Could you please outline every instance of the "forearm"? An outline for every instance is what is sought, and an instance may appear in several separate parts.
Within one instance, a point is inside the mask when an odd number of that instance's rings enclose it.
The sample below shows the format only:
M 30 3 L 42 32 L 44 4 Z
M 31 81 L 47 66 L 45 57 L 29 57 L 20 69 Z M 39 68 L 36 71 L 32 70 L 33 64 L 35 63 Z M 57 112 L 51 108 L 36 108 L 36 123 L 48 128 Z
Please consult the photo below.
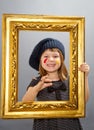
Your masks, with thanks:
M 28 101 L 34 101 L 36 97 L 40 90 L 41 91 L 43 89 L 52 85 L 52 80 L 48 78 L 48 75 L 45 76 L 41 78 L 41 80 L 37 83 L 38 84 L 32 87 L 29 87 L 25 95 L 23 96 L 22 101 L 25 101 L 23 102 Z
M 29 87 L 22 99 L 23 102 L 30 101 L 34 101 L 38 93 L 37 88 L 38 87 Z
M 90 92 L 89 93 L 89 88 L 88 77 L 89 76 L 85 75 L 85 101 L 87 102 L 89 98 Z

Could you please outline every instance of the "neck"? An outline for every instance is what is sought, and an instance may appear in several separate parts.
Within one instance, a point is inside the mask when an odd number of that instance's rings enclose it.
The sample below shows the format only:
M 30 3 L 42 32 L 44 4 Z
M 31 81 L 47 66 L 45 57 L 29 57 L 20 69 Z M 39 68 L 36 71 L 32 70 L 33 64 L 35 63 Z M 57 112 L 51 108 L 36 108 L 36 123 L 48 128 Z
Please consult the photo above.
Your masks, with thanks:
M 53 80 L 54 81 L 59 80 L 60 79 L 58 73 L 56 72 L 54 73 L 48 73 L 49 78 Z

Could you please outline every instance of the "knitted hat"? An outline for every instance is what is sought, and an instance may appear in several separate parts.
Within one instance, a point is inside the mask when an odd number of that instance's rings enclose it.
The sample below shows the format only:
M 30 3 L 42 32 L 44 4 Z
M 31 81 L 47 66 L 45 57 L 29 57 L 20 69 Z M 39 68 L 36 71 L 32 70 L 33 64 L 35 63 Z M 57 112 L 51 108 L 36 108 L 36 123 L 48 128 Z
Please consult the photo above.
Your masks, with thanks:
M 35 46 L 35 48 L 33 50 L 29 60 L 29 64 L 30 66 L 38 71 L 39 69 L 39 64 L 42 53 L 47 49 L 57 48 L 61 51 L 64 58 L 65 60 L 65 49 L 63 44 L 59 41 L 55 39 L 51 38 L 47 38 L 42 40 Z

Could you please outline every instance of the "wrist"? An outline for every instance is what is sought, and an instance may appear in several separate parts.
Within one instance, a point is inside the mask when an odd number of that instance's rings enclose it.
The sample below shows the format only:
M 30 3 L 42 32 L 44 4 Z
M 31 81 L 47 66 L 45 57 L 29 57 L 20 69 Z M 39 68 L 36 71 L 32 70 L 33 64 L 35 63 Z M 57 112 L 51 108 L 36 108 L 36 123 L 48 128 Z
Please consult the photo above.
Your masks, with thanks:
M 88 74 L 85 73 L 85 78 L 88 78 Z
M 34 88 L 34 90 L 37 94 L 40 90 L 39 84 L 38 83 Z

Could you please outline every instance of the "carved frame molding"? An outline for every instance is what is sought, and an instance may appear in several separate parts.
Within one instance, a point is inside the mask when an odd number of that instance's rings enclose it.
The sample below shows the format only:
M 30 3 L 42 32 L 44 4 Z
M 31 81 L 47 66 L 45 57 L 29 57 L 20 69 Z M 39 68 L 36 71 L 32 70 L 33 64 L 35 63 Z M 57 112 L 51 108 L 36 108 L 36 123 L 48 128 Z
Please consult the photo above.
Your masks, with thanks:
M 85 25 L 85 19 L 84 17 L 58 16 L 36 15 L 8 14 L 3 14 L 2 26 L 2 102 L 1 100 L 2 106 L 2 112 L 1 114 L 2 118 L 45 118 L 74 117 L 83 117 L 85 116 L 84 85 L 84 74 L 78 71 L 78 67 L 83 61 L 84 63 L 85 57 L 84 53 L 85 51 L 84 37 Z M 18 62 L 18 55 L 19 49 L 18 45 L 20 44 L 19 41 L 19 31 L 22 31 L 20 30 L 37 31 L 48 31 L 58 32 L 56 31 L 65 32 L 69 32 L 70 36 L 70 59 L 69 57 L 70 63 L 69 61 L 70 67 L 70 97 L 69 101 L 56 101 L 36 102 L 37 101 L 31 102 L 18 102 L 18 67 L 19 69 Z

